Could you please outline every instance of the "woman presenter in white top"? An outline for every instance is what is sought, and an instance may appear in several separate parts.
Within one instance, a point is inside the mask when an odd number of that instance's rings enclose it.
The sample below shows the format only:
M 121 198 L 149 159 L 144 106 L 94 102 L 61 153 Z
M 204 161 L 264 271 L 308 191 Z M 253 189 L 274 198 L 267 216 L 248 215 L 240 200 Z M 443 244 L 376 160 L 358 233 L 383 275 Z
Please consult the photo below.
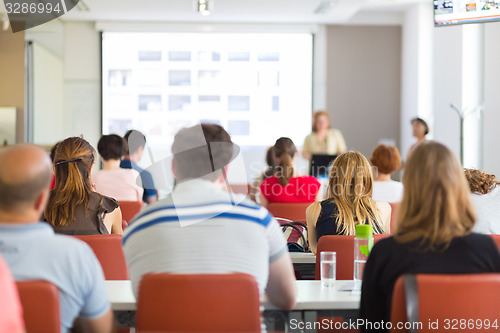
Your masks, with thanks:
M 316 111 L 313 115 L 312 133 L 306 137 L 304 143 L 302 151 L 302 156 L 306 159 L 310 160 L 313 154 L 331 154 L 329 155 L 339 154 L 347 151 L 346 143 L 342 134 L 339 130 L 330 128 L 330 121 L 328 113 L 324 111 Z

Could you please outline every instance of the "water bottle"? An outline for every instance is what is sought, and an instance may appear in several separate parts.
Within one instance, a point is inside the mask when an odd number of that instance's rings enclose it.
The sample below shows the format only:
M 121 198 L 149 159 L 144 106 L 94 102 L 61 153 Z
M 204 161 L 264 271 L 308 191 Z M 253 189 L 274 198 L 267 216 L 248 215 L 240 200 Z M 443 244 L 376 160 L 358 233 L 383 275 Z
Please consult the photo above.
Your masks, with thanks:
M 355 228 L 356 235 L 354 241 L 354 271 L 353 278 L 355 285 L 355 289 L 357 290 L 361 289 L 361 284 L 363 276 L 363 271 L 369 254 L 373 245 L 373 229 L 371 225 L 356 225 Z

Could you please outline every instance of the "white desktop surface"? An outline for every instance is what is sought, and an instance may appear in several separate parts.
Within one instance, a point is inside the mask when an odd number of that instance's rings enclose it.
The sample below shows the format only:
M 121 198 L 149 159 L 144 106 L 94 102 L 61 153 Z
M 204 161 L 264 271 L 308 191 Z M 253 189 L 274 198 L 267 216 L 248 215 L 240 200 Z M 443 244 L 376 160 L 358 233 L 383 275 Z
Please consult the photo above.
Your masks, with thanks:
M 298 291 L 297 303 L 293 311 L 316 310 L 355 310 L 359 309 L 360 295 L 347 291 L 338 291 L 338 288 L 351 281 L 342 280 L 336 281 L 335 287 L 331 288 L 326 288 L 321 286 L 321 281 L 309 280 L 300 280 L 296 282 Z M 132 311 L 136 310 L 136 301 L 131 288 L 131 281 L 106 281 L 107 294 L 113 310 L 118 311 Z M 275 310 L 279 308 L 267 302 L 263 302 L 264 310 Z
M 316 257 L 314 253 L 309 253 L 293 252 L 289 252 L 293 264 L 315 264 L 316 262 Z

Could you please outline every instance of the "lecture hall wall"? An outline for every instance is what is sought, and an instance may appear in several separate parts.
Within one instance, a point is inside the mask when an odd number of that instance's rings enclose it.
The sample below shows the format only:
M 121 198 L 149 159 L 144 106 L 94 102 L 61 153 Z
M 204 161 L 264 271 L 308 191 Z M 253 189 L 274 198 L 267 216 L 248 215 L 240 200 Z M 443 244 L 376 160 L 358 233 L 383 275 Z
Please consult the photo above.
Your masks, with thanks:
M 461 39 L 464 34 L 463 27 L 432 28 L 427 25 L 426 31 L 414 18 L 418 8 L 410 10 L 400 24 L 369 26 L 327 26 L 323 37 L 326 44 L 323 51 L 328 60 L 319 68 L 315 68 L 316 73 L 321 70 L 327 75 L 318 81 L 318 74 L 315 78 L 316 90 L 320 94 L 313 97 L 315 107 L 328 109 L 333 118 L 334 124 L 344 132 L 350 148 L 356 149 L 368 155 L 375 144 L 382 140 L 393 140 L 399 147 L 404 155 L 412 139 L 408 119 L 416 114 L 429 116 L 433 125 L 433 138 L 445 143 L 457 154 L 459 145 L 457 117 L 447 105 L 455 100 L 462 90 L 460 70 L 464 65 L 459 58 L 464 46 Z M 61 136 L 84 134 L 94 146 L 100 135 L 100 48 L 99 35 L 93 22 L 58 22 L 44 27 L 45 31 L 26 31 L 26 37 L 54 51 L 63 61 L 64 110 L 65 114 L 64 125 L 60 132 Z M 500 154 L 496 153 L 497 144 L 500 140 L 500 98 L 498 78 L 500 74 L 498 63 L 500 56 L 500 45 L 497 41 L 500 30 L 500 23 L 484 24 L 484 100 L 483 127 L 480 134 L 483 142 L 481 168 L 500 175 Z M 0 44 L 0 66 L 13 61 L 11 54 Z M 0 94 L 0 105 L 10 104 L 5 94 Z M 21 62 L 22 50 L 18 50 L 15 62 Z M 47 40 L 47 32 L 53 32 L 52 42 Z M 425 12 L 424 22 L 428 22 L 429 13 Z M 420 56 L 427 59 L 425 64 L 420 60 Z M 22 91 L 19 87 L 14 91 Z

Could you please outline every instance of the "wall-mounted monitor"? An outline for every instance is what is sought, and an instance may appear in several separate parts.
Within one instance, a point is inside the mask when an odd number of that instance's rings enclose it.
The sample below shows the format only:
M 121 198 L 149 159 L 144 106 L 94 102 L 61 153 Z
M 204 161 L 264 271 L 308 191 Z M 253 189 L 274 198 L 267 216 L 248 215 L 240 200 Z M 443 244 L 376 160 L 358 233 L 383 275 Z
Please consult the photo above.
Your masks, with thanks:
M 500 20 L 500 0 L 477 1 L 473 0 L 434 0 L 434 18 L 436 26 L 440 26 L 471 23 L 479 23 L 496 21 Z

